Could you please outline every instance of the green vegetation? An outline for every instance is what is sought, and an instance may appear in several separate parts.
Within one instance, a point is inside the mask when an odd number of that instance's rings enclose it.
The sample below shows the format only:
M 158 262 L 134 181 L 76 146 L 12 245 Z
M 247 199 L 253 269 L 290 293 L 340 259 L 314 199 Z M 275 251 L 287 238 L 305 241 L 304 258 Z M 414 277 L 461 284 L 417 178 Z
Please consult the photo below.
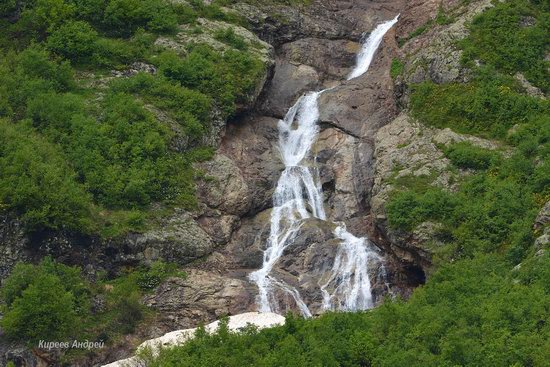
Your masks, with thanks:
M 216 32 L 214 37 L 218 40 L 231 46 L 239 50 L 246 50 L 248 46 L 244 39 L 240 36 L 235 33 L 233 28 L 228 28 L 224 30 L 220 30 Z
M 391 65 L 390 72 L 390 76 L 394 79 L 403 74 L 404 68 L 404 64 L 401 60 L 397 59 L 393 59 Z
M 90 225 L 88 218 L 90 209 L 89 204 L 90 197 L 80 185 L 74 180 L 76 175 L 56 147 L 34 132 L 30 127 L 23 125 L 14 125 L 5 120 L 0 120 L 0 202 L 17 213 L 30 229 L 45 227 L 57 229 L 66 228 L 80 228 L 87 229 Z
M 247 43 L 230 28 L 215 36 L 233 48 L 222 53 L 203 45 L 189 44 L 186 57 L 159 48 L 153 44 L 159 33 L 171 35 L 179 23 L 196 24 L 197 16 L 242 24 L 240 18 L 222 11 L 218 4 L 205 5 L 200 1 L 192 1 L 190 5 L 174 4 L 165 0 L 37 0 L 20 3 L 7 3 L 1 7 L 0 64 L 0 169 L 0 209 L 13 212 L 23 220 L 27 230 L 61 229 L 113 237 L 128 231 L 142 231 L 155 214 L 149 210 L 152 203 L 162 203 L 190 208 L 196 205 L 193 163 L 211 157 L 212 148 L 203 145 L 203 137 L 210 132 L 212 116 L 230 118 L 248 100 L 264 70 L 264 65 L 247 51 Z M 156 65 L 159 71 L 156 75 L 142 73 L 97 85 L 97 81 L 114 69 L 124 70 L 138 60 Z M 173 148 L 175 140 L 188 142 L 184 150 L 176 152 Z
M 140 303 L 141 295 L 157 286 L 168 276 L 185 277 L 184 273 L 180 272 L 175 265 L 159 262 L 153 263 L 149 268 L 143 267 L 130 270 L 122 276 L 110 281 L 102 280 L 93 285 L 84 279 L 79 268 L 67 266 L 53 261 L 46 257 L 39 265 L 34 265 L 19 263 L 2 285 L 0 294 L 4 303 L 2 309 L 4 316 L 0 323 L 7 337 L 11 339 L 25 342 L 33 346 L 40 340 L 63 340 L 67 338 L 86 337 L 92 340 L 102 339 L 112 341 L 121 335 L 133 332 L 138 323 L 143 320 L 152 312 Z M 100 309 L 92 309 L 92 299 L 104 300 L 104 306 Z
M 248 54 L 235 50 L 228 50 L 222 54 L 218 53 L 203 45 L 190 46 L 188 56 L 184 59 L 179 58 L 174 52 L 164 52 L 155 61 L 159 67 L 160 72 L 168 79 L 179 83 L 185 87 L 195 89 L 212 97 L 226 118 L 235 112 L 238 105 L 244 103 L 254 88 L 258 79 L 264 72 L 264 67 L 261 62 Z
M 550 50 L 550 8 L 547 1 L 514 0 L 499 4 L 483 13 L 474 20 L 471 26 L 471 34 L 462 44 L 464 51 L 464 60 L 469 66 L 474 65 L 475 60 L 491 65 L 500 72 L 510 75 L 520 72 L 532 83 L 546 92 L 550 91 L 550 61 L 544 59 Z
M 465 84 L 456 83 L 437 85 L 431 82 L 427 82 L 414 86 L 411 98 L 411 107 L 413 115 L 429 125 L 441 128 L 450 127 L 458 132 L 478 135 L 491 138 L 505 138 L 509 129 L 517 124 L 522 124 L 539 119 L 547 118 L 550 111 L 550 101 L 530 97 L 524 94 L 520 86 L 512 78 L 498 74 L 494 69 L 484 68 L 479 70 L 477 75 L 472 82 Z
M 494 165 L 496 166 L 495 161 L 497 161 L 500 157 L 498 153 L 485 149 L 474 146 L 466 142 L 454 144 L 446 149 L 445 153 L 452 163 L 454 165 L 459 168 L 470 169 L 487 169 Z
M 463 147 L 451 150 L 453 163 L 470 168 L 476 167 L 485 170 L 463 180 L 457 193 L 452 193 L 427 185 L 422 185 L 414 191 L 406 191 L 396 192 L 389 203 L 387 209 L 390 225 L 396 228 L 410 230 L 422 222 L 427 220 L 442 223 L 441 237 L 445 245 L 437 249 L 445 260 L 462 257 L 471 257 L 479 253 L 488 253 L 497 252 L 506 254 L 512 264 L 516 264 L 532 252 L 534 238 L 531 227 L 540 204 L 539 199 L 547 200 L 550 192 L 548 182 L 549 173 L 547 164 L 535 168 L 534 163 L 521 154 L 517 154 L 506 160 L 500 160 L 489 152 L 469 151 Z

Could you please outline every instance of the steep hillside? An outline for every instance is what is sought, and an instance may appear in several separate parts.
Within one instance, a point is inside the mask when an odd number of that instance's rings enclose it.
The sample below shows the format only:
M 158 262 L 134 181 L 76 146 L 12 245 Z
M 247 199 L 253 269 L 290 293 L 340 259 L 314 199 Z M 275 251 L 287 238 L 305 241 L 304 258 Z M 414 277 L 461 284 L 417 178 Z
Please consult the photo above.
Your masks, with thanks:
M 178 1 L 149 0 L 11 0 L 0 6 L 0 271 L 1 284 L 0 365 L 97 366 L 130 356 L 142 340 L 257 309 L 258 286 L 248 275 L 262 267 L 271 234 L 278 181 L 291 168 L 281 157 L 280 140 L 284 139 L 280 122 L 305 92 L 318 91 L 318 127 L 305 166 L 318 182 L 323 216 L 308 207 L 292 235 L 292 242 L 272 266 L 272 276 L 286 285 L 273 292 L 272 312 L 290 313 L 284 326 L 235 334 L 223 327 L 213 336 L 202 333 L 182 347 L 163 350 L 159 357 L 143 356 L 149 366 L 447 366 L 545 366 L 550 358 L 550 260 L 547 248 L 550 241 L 550 6 L 547 1 L 511 0 L 376 1 L 362 0 Z M 326 313 L 325 294 L 342 247 L 337 228 L 344 228 L 377 252 L 384 266 L 364 268 L 374 309 L 364 313 Z M 348 79 L 368 34 L 399 13 L 399 21 L 387 32 L 366 73 Z M 38 347 L 41 339 L 102 341 L 105 347 L 92 350 Z M 305 308 L 317 318 L 305 320 L 295 316 Z

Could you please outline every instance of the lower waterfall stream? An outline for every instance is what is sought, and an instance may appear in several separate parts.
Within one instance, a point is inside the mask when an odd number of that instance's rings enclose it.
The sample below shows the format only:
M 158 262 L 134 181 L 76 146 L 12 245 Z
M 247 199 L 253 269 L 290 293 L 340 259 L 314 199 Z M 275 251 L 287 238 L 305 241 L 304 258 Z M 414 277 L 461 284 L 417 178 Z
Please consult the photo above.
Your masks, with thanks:
M 311 317 L 312 313 L 302 298 L 298 289 L 271 274 L 274 266 L 283 254 L 287 247 L 291 246 L 299 231 L 304 219 L 310 218 L 327 219 L 323 203 L 323 194 L 315 162 L 309 153 L 316 139 L 320 129 L 317 123 L 319 118 L 319 97 L 325 90 L 315 92 L 310 92 L 299 98 L 295 105 L 290 108 L 283 120 L 279 120 L 279 148 L 285 168 L 278 181 L 273 197 L 274 206 L 271 214 L 270 233 L 266 246 L 262 268 L 250 274 L 249 278 L 256 283 L 259 292 L 257 301 L 260 312 L 280 312 L 280 306 L 276 291 L 281 291 L 291 297 L 304 317 Z M 334 234 L 341 242 L 328 280 L 319 285 L 323 298 L 323 309 L 351 311 L 368 309 L 374 306 L 371 288 L 371 276 L 374 271 L 383 277 L 385 273 L 383 258 L 378 253 L 375 246 L 366 238 L 358 238 L 347 231 L 344 223 L 336 223 Z M 361 76 L 367 71 L 384 36 L 398 20 L 398 16 L 393 19 L 381 24 L 369 35 L 357 57 L 356 66 L 350 74 L 348 80 Z

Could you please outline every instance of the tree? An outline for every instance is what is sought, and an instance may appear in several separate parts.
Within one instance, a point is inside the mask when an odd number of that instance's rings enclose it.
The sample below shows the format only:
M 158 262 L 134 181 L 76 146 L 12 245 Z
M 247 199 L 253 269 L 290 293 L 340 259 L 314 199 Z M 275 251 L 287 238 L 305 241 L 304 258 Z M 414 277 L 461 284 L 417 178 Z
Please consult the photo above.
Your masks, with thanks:
M 22 292 L 21 297 L 16 298 L 3 317 L 1 324 L 8 337 L 33 343 L 41 339 L 49 339 L 58 340 L 66 337 L 77 327 L 77 319 L 75 311 L 75 303 L 73 294 L 65 290 L 60 279 L 54 275 L 46 274 L 37 278 Z

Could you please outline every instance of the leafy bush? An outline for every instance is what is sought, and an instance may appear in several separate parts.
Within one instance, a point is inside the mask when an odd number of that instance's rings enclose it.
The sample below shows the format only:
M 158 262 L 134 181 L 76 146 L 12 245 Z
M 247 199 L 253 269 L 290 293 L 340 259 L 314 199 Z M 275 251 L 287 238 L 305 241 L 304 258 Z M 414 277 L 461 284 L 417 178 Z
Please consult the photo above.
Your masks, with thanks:
M 27 228 L 31 230 L 46 228 L 60 229 L 65 228 L 87 232 L 91 228 L 88 216 L 90 208 L 90 198 L 83 189 L 76 181 L 76 175 L 68 165 L 62 153 L 49 143 L 22 125 L 15 125 L 0 119 L 0 201 L 20 215 Z
M 17 7 L 17 1 L 15 0 L 7 0 L 0 4 L 0 18 L 3 17 L 7 17 L 11 15 L 16 11 Z
M 75 21 L 66 23 L 54 31 L 47 40 L 47 47 L 53 52 L 77 62 L 87 61 L 97 50 L 97 44 L 98 34 L 88 23 L 81 21 Z
M 99 25 L 103 18 L 106 5 L 107 1 L 105 0 L 64 0 L 68 3 L 73 5 L 75 9 L 76 18 L 82 19 L 95 25 Z
M 395 228 L 410 230 L 424 221 L 430 220 L 443 223 L 451 235 L 451 242 L 447 244 L 453 249 L 450 256 L 471 256 L 477 252 L 492 252 L 507 246 L 517 232 L 529 229 L 536 213 L 536 207 L 532 199 L 532 186 L 521 183 L 521 176 L 497 176 L 493 173 L 481 173 L 465 180 L 457 193 L 453 194 L 434 188 L 430 188 L 417 192 L 409 191 L 397 192 L 393 195 L 386 208 L 390 225 Z
M 79 328 L 78 318 L 89 314 L 89 296 L 88 287 L 81 278 L 79 269 L 53 262 L 50 258 L 46 258 L 37 266 L 18 263 L 4 283 L 0 292 L 5 303 L 5 315 L 0 322 L 8 337 L 32 343 L 36 343 L 39 339 L 63 339 L 75 333 Z
M 431 188 L 420 194 L 410 191 L 405 191 L 397 195 L 387 204 L 386 209 L 388 213 L 390 225 L 396 228 L 411 230 L 416 225 L 424 221 L 431 219 L 435 219 L 447 215 L 452 212 L 457 203 L 453 197 L 447 193 L 435 188 Z
M 15 119 L 20 118 L 24 115 L 27 101 L 37 95 L 43 93 L 50 91 L 66 91 L 70 89 L 74 86 L 73 75 L 73 71 L 68 63 L 56 63 L 50 60 L 47 52 L 37 46 L 32 46 L 18 54 L 11 52 L 7 53 L 5 58 L 0 60 L 0 100 L 3 105 L 0 113 L 4 116 Z
M 238 22 L 240 17 L 223 12 L 217 4 L 208 5 L 194 1 L 191 5 L 173 4 L 165 0 L 34 0 L 18 4 L 8 2 L 0 9 L 12 18 L 14 7 L 20 7 L 21 15 L 1 23 L 7 25 L 0 38 L 0 118 L 6 118 L 18 127 L 12 128 L 3 121 L 2 126 L 16 142 L 0 148 L 2 162 L 20 169 L 1 172 L 0 196 L 1 208 L 21 216 L 30 232 L 48 229 L 67 229 L 116 236 L 130 230 L 143 231 L 149 219 L 148 206 L 154 202 L 176 202 L 185 208 L 196 205 L 193 162 L 213 155 L 201 139 L 211 127 L 211 117 L 221 111 L 224 119 L 233 114 L 241 103 L 246 103 L 264 71 L 262 63 L 250 54 L 234 50 L 222 53 L 204 46 L 191 47 L 185 60 L 170 52 L 158 56 L 154 33 L 175 31 L 178 21 L 191 23 L 200 15 Z M 149 59 L 157 60 L 162 73 L 116 81 L 100 92 L 96 82 L 107 69 L 122 69 L 135 62 Z M 243 50 L 240 38 L 230 31 L 223 34 L 224 40 Z M 73 77 L 74 69 L 63 58 L 87 70 L 79 74 L 78 89 Z M 175 151 L 172 139 L 189 142 L 184 151 Z M 65 190 L 38 196 L 40 190 L 49 190 L 50 184 Z M 21 164 L 31 165 L 27 176 Z M 25 152 L 33 144 L 39 146 L 32 152 Z M 27 161 L 20 159 L 25 153 Z
M 63 339 L 76 329 L 77 321 L 74 310 L 74 300 L 72 294 L 65 291 L 59 279 L 51 275 L 47 275 L 38 279 L 24 290 L 20 298 L 17 298 L 1 320 L 2 326 L 7 336 L 11 338 L 17 338 L 34 344 L 39 340 L 47 338 Z
M 96 43 L 97 45 L 97 51 L 94 55 L 93 62 L 98 65 L 110 67 L 121 67 L 121 65 L 126 65 L 130 64 L 136 60 L 144 57 L 147 51 L 143 47 L 131 41 L 112 38 L 99 38 Z
M 182 59 L 172 52 L 166 52 L 160 55 L 157 61 L 161 73 L 168 78 L 178 82 L 185 87 L 198 90 L 204 94 L 211 96 L 221 109 L 226 117 L 234 113 L 238 104 L 246 102 L 264 71 L 264 67 L 261 62 L 249 54 L 233 50 L 227 50 L 223 55 L 204 45 L 196 45 L 191 48 L 186 58 Z
M 110 0 L 105 10 L 104 21 L 104 25 L 114 34 L 127 37 L 131 35 L 139 28 L 144 28 L 158 32 L 169 32 L 174 31 L 177 25 L 177 17 L 172 7 L 168 6 L 163 0 L 152 0 L 148 1 L 132 0 Z
M 144 291 L 151 290 L 157 287 L 163 281 L 167 278 L 171 276 L 177 277 L 184 278 L 186 277 L 185 273 L 178 271 L 176 264 L 157 261 L 151 265 L 149 269 L 143 269 L 137 273 L 137 277 L 136 282 L 139 287 Z
M 124 80 L 116 81 L 113 85 L 113 90 L 118 91 L 135 94 L 142 96 L 157 107 L 166 111 L 170 111 L 172 116 L 184 127 L 185 131 L 190 137 L 195 138 L 201 137 L 209 126 L 210 120 L 211 98 L 200 92 L 183 87 L 169 80 L 155 77 L 149 74 L 141 73 L 134 77 Z
M 12 339 L 34 344 L 40 339 L 53 340 L 63 340 L 77 337 L 93 340 L 100 336 L 104 340 L 113 340 L 119 335 L 133 332 L 138 324 L 145 321 L 152 312 L 140 302 L 144 291 L 150 291 L 170 276 L 185 277 L 184 273 L 178 270 L 177 265 L 157 261 L 147 268 L 134 269 L 114 279 L 98 281 L 97 285 L 92 285 L 82 277 L 80 268 L 65 266 L 46 257 L 37 265 L 18 263 L 4 282 L 0 291 L 0 296 L 4 303 L 2 311 L 4 315 L 0 323 L 6 335 Z M 95 297 L 105 300 L 105 307 L 92 312 L 91 301 Z
M 63 0 L 36 0 L 25 6 L 18 25 L 25 27 L 31 33 L 36 32 L 35 35 L 40 39 L 44 38 L 45 35 L 52 32 L 66 21 L 72 19 L 75 14 L 75 6 Z
M 460 168 L 473 169 L 488 169 L 499 157 L 498 153 L 489 150 L 474 146 L 467 142 L 456 143 L 444 150 L 446 155 L 454 165 Z

